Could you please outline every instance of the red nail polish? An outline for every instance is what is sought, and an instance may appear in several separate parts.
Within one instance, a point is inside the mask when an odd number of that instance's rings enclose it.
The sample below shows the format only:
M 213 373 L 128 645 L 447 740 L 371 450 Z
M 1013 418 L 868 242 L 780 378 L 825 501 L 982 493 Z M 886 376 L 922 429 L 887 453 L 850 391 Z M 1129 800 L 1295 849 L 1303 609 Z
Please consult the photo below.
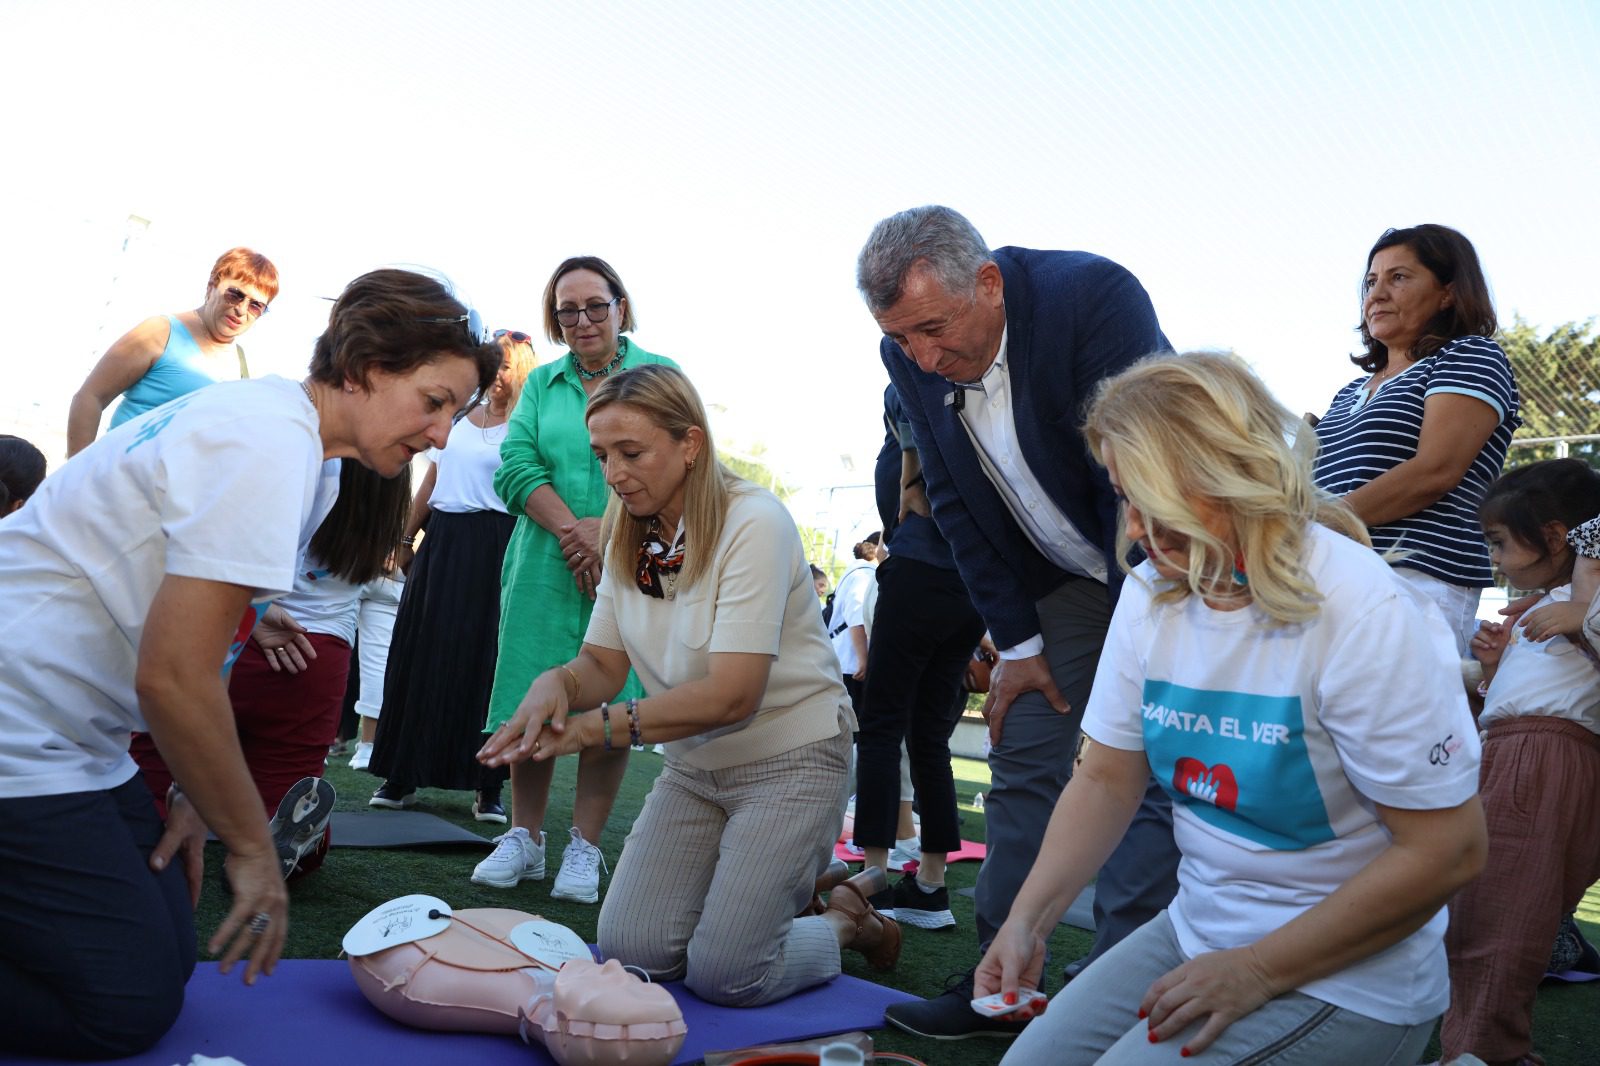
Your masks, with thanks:
M 1014 992 L 1005 994 L 1004 1000 L 1007 1005 L 1015 1005 L 1018 999 L 1017 994 Z
M 1190 1057 L 1191 1051 L 1186 1047 L 1180 1049 L 1180 1057 Z
M 1151 1044 L 1158 1042 L 1158 1038 L 1154 1031 L 1150 1030 L 1148 1033 L 1148 1039 Z
M 1148 1013 L 1144 1008 L 1140 1008 L 1137 1015 L 1140 1020 L 1147 1019 Z

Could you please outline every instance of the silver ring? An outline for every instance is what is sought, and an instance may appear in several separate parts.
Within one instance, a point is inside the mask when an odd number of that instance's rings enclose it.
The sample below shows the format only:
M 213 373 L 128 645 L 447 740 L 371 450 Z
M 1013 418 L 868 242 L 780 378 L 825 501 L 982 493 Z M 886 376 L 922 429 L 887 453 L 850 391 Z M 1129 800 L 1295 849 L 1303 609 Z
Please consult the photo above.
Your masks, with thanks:
M 257 912 L 250 920 L 248 924 L 248 930 L 252 936 L 261 936 L 266 932 L 271 923 L 271 915 L 266 912 Z
M 583 551 L 579 551 L 575 553 L 575 557 L 578 561 L 582 561 L 585 557 Z

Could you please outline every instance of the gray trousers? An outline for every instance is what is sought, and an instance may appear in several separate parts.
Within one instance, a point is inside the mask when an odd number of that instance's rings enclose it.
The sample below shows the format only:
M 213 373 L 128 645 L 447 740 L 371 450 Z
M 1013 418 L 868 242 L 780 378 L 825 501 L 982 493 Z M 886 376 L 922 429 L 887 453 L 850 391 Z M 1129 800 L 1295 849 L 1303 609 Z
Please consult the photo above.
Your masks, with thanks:
M 985 950 L 1008 915 L 1012 903 L 1038 855 L 1047 824 L 1071 772 L 1082 719 L 1111 615 L 1106 587 L 1088 578 L 1074 578 L 1037 603 L 1047 659 L 1057 685 L 1072 709 L 1064 716 L 1055 711 L 1038 691 L 1025 692 L 1012 705 L 1005 718 L 1000 741 L 990 753 L 991 786 L 986 799 L 987 853 L 975 887 L 979 950 Z M 1089 962 L 1161 912 L 1176 894 L 1178 851 L 1173 840 L 1170 800 L 1152 778 L 1139 810 L 1122 841 L 1098 874 L 1095 903 L 1096 935 Z
M 1202 1029 L 1203 1018 L 1158 1045 L 1148 1042 L 1149 1023 L 1138 1018 L 1137 1009 L 1154 981 L 1187 961 L 1165 912 L 1125 940 L 1113 952 L 1053 997 L 1046 1013 L 1030 1022 L 1005 1055 L 1000 1066 L 1169 1066 L 1180 1061 L 1198 1066 L 1414 1066 L 1425 1049 L 1435 1020 L 1413 1025 L 1389 1024 L 1295 991 L 1279 996 L 1231 1023 L 1211 1046 L 1194 1056 L 1183 1056 L 1180 1049 Z

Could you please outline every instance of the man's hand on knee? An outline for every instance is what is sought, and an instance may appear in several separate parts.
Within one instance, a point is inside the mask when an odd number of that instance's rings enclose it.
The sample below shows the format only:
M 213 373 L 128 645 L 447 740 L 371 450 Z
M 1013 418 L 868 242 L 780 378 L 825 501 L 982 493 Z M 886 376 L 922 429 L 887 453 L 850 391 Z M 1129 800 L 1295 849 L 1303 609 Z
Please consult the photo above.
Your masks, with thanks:
M 1041 654 L 1019 659 L 1002 659 L 993 672 L 990 691 L 983 707 L 983 715 L 988 725 L 991 745 L 996 746 L 1000 743 L 1004 719 L 1015 699 L 1027 691 L 1039 691 L 1058 713 L 1067 714 L 1071 708 L 1058 689 L 1045 657 Z

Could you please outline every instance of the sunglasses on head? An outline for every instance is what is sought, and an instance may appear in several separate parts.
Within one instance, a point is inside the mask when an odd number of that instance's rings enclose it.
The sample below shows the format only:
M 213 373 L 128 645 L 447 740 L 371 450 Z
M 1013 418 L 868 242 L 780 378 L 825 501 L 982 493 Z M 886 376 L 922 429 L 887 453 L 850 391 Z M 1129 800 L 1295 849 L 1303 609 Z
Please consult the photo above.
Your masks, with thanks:
M 468 313 L 456 316 L 425 318 L 415 320 L 421 323 L 432 324 L 463 323 L 469 340 L 477 344 L 488 343 L 490 338 L 479 314 L 476 309 L 469 309 Z
M 237 306 L 247 303 L 248 313 L 257 318 L 263 315 L 270 309 L 268 304 L 259 300 L 248 297 L 246 293 L 236 287 L 230 286 L 224 289 L 223 296 L 226 302 L 231 306 Z
M 532 344 L 532 339 L 530 335 L 521 331 L 500 329 L 494 331 L 493 338 L 497 340 L 504 336 L 509 336 L 514 343 L 523 344 Z

